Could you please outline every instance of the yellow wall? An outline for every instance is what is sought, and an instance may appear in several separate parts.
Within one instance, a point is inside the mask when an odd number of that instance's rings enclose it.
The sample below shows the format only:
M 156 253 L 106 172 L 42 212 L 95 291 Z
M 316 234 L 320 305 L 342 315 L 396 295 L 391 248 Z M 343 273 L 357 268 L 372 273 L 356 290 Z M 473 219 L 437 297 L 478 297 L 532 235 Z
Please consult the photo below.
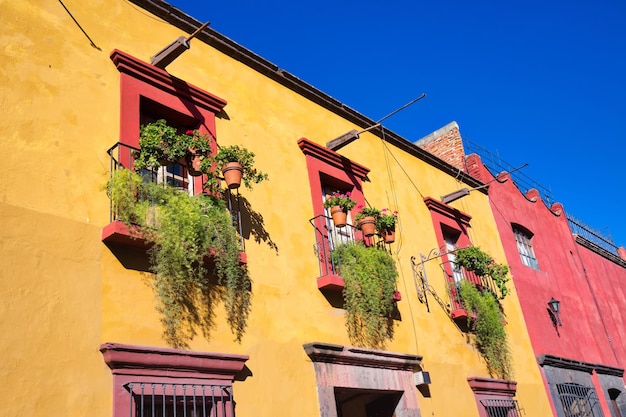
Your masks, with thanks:
M 109 221 L 109 202 L 102 189 L 110 171 L 106 151 L 119 137 L 119 74 L 108 55 L 115 48 L 145 60 L 183 33 L 125 1 L 63 1 L 99 49 L 93 47 L 58 2 L 41 1 L 0 2 L 0 76 L 0 94 L 4 123 L 0 124 L 0 154 L 4 157 L 0 176 L 0 268 L 3 284 L 0 291 L 0 374 L 4 385 L 0 411 L 2 416 L 43 415 L 111 415 L 111 376 L 98 350 L 100 343 L 113 342 L 165 347 L 147 275 L 124 268 L 100 239 L 101 230 Z M 225 110 L 229 119 L 216 119 L 219 143 L 244 145 L 256 153 L 259 167 L 269 173 L 270 181 L 256 186 L 253 191 L 242 190 L 254 209 L 263 216 L 264 226 L 277 249 L 250 239 L 246 246 L 255 299 L 248 329 L 241 344 L 234 342 L 220 309 L 211 341 L 198 337 L 190 344 L 193 350 L 247 354 L 253 376 L 235 385 L 238 414 L 260 416 L 319 415 L 314 370 L 301 345 L 314 341 L 349 345 L 342 310 L 333 308 L 315 286 L 319 267 L 313 251 L 314 235 L 308 220 L 313 216 L 304 157 L 296 142 L 301 136 L 321 144 L 356 127 L 350 123 L 195 39 L 191 48 L 167 68 L 170 73 L 228 101 Z M 452 177 L 391 146 L 387 149 L 378 137 L 366 133 L 339 152 L 372 170 L 363 191 L 371 205 L 400 210 L 399 236 L 393 247 L 400 274 L 399 286 L 404 299 L 398 304 L 402 317 L 388 350 L 424 356 L 423 367 L 432 374 L 431 399 L 417 394 L 423 416 L 477 416 L 476 406 L 466 377 L 487 375 L 483 361 L 434 299 L 429 296 L 430 312 L 417 299 L 410 260 L 437 247 L 433 223 L 421 195 L 437 197 L 462 187 Z M 519 400 L 527 415 L 551 414 L 514 290 L 504 303 L 512 347 Z M 486 195 L 476 191 L 453 205 L 473 216 L 470 238 L 500 261 L 505 259 Z M 426 266 L 430 283 L 445 302 L 449 301 L 437 260 Z M 400 166 L 409 173 L 418 190 L 412 187 Z

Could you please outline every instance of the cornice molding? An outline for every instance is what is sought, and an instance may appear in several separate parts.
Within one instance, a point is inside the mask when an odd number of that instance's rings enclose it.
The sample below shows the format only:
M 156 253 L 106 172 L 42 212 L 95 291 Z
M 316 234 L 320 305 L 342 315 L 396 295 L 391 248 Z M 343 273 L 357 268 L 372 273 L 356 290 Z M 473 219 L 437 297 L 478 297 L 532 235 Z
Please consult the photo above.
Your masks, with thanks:
M 171 75 L 166 71 L 144 62 L 128 54 L 116 49 L 110 55 L 111 59 L 120 73 L 127 74 L 132 77 L 171 94 L 189 101 L 200 107 L 202 107 L 215 113 L 221 112 L 228 102 L 178 78 Z
M 421 370 L 420 365 L 422 356 L 384 351 L 344 346 L 318 342 L 314 342 L 303 345 L 305 351 L 313 362 L 348 365 L 410 371 Z

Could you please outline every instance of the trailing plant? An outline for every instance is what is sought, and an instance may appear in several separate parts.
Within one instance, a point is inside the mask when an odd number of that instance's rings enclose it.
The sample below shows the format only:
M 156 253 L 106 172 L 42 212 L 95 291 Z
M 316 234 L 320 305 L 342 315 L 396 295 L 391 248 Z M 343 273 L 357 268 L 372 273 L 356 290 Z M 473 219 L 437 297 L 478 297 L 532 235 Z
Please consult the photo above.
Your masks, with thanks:
M 392 211 L 387 208 L 383 208 L 378 216 L 376 220 L 376 227 L 378 231 L 384 230 L 386 229 L 390 229 L 396 225 L 397 219 L 398 211 Z
M 335 206 L 339 206 L 346 211 L 350 210 L 356 206 L 356 201 L 351 198 L 351 192 L 342 193 L 336 192 L 326 198 L 324 202 L 324 208 L 330 208 Z
M 509 270 L 508 266 L 502 264 L 496 263 L 490 255 L 484 252 L 478 246 L 467 246 L 469 247 L 458 249 L 455 253 L 455 263 L 458 267 L 462 267 L 469 271 L 473 271 L 477 276 L 490 277 L 498 288 L 500 292 L 500 299 L 504 299 L 509 291 L 506 284 L 509 280 L 508 274 Z
M 498 302 L 490 291 L 480 291 L 477 287 L 467 280 L 460 280 L 460 294 L 464 307 L 468 313 L 468 317 L 476 316 L 467 320 L 474 334 L 474 344 L 485 360 L 490 375 L 503 379 L 511 379 L 512 375 L 511 358 L 503 315 Z
M 340 273 L 344 280 L 344 287 L 343 294 L 346 313 L 346 325 L 351 342 L 356 345 L 374 348 L 384 348 L 385 341 L 393 339 L 393 320 L 390 316 L 394 308 L 393 296 L 398 274 L 393 258 L 385 250 L 375 247 L 367 247 L 360 242 L 350 242 L 339 245 L 335 250 L 335 256 L 338 261 Z
M 246 188 L 252 189 L 253 184 L 257 184 L 268 179 L 268 174 L 257 170 L 254 166 L 254 160 L 255 154 L 246 148 L 235 145 L 223 146 L 219 147 L 215 155 L 203 161 L 201 170 L 210 176 L 204 188 L 212 192 L 218 191 L 218 182 L 216 177 L 213 173 L 217 170 L 219 173 L 229 162 L 237 162 L 241 164 L 242 168 L 242 181 Z
M 359 222 L 358 221 L 366 217 L 373 217 L 377 218 L 380 214 L 380 210 L 376 209 L 376 208 L 360 205 L 357 207 L 359 211 L 355 216 L 355 221 Z
M 177 134 L 177 130 L 172 126 L 168 125 L 165 119 L 158 119 L 160 120 L 140 126 L 140 148 L 135 154 L 135 167 L 137 170 L 146 169 L 155 169 L 163 165 L 169 165 L 176 164 L 192 150 L 195 154 L 204 155 L 209 155 L 211 151 L 211 145 L 212 139 L 196 130 L 187 130 L 185 134 Z
M 153 245 L 149 250 L 151 270 L 154 274 L 153 284 L 166 340 L 172 346 L 185 347 L 195 332 L 189 330 L 188 322 L 198 322 L 198 311 L 211 306 L 211 300 L 218 296 L 225 305 L 228 321 L 237 341 L 243 336 L 251 306 L 251 282 L 246 266 L 239 263 L 239 237 L 223 201 L 204 195 L 191 196 L 168 185 L 142 181 L 140 176 L 132 171 L 121 169 L 115 172 L 106 188 L 115 206 L 122 206 L 124 214 L 120 220 L 140 226 L 140 236 Z M 123 187 L 124 183 L 132 189 L 128 193 L 113 191 Z M 210 322 L 213 313 L 210 307 L 203 321 Z M 213 276 L 222 287 L 218 289 L 210 283 Z M 210 256 L 214 262 L 205 262 Z M 204 326 L 206 337 L 209 330 Z

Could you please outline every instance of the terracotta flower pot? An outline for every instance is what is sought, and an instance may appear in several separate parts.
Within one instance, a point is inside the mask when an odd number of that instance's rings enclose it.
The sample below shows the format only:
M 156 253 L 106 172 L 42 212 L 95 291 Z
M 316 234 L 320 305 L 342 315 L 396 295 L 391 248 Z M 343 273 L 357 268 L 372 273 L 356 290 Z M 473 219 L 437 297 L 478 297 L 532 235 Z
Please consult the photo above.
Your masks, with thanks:
M 243 170 L 242 165 L 238 162 L 230 162 L 225 165 L 222 171 L 225 181 L 229 189 L 235 189 L 240 187 L 242 178 Z
M 330 211 L 334 225 L 334 226 L 338 228 L 342 228 L 346 226 L 347 222 L 347 210 L 346 210 L 340 206 L 335 206 L 331 207 Z
M 364 235 L 364 236 L 369 237 L 374 235 L 376 227 L 375 226 L 376 219 L 372 216 L 368 216 L 359 220 L 359 221 L 358 225 Z
M 380 232 L 381 237 L 384 239 L 384 242 L 389 244 L 394 242 L 395 240 L 395 225 L 388 228 L 382 229 Z

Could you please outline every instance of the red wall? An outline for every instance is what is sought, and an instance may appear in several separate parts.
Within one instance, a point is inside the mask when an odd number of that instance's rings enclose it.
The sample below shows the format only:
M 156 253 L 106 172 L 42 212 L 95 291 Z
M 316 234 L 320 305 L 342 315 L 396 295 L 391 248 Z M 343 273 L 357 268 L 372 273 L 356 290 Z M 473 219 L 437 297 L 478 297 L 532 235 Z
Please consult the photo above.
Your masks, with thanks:
M 623 368 L 626 362 L 626 326 L 620 313 L 626 309 L 626 268 L 603 257 L 577 243 L 569 228 L 564 210 L 558 202 L 549 209 L 533 189 L 524 196 L 507 175 L 500 175 L 496 181 L 475 154 L 467 157 L 469 174 L 488 184 L 490 201 L 501 237 L 533 346 L 536 355 L 547 354 L 585 362 Z M 539 271 L 522 264 L 512 230 L 512 222 L 524 227 L 534 234 L 531 242 L 539 264 Z M 547 303 L 553 297 L 561 301 L 560 316 L 563 326 L 554 326 L 547 309 Z

